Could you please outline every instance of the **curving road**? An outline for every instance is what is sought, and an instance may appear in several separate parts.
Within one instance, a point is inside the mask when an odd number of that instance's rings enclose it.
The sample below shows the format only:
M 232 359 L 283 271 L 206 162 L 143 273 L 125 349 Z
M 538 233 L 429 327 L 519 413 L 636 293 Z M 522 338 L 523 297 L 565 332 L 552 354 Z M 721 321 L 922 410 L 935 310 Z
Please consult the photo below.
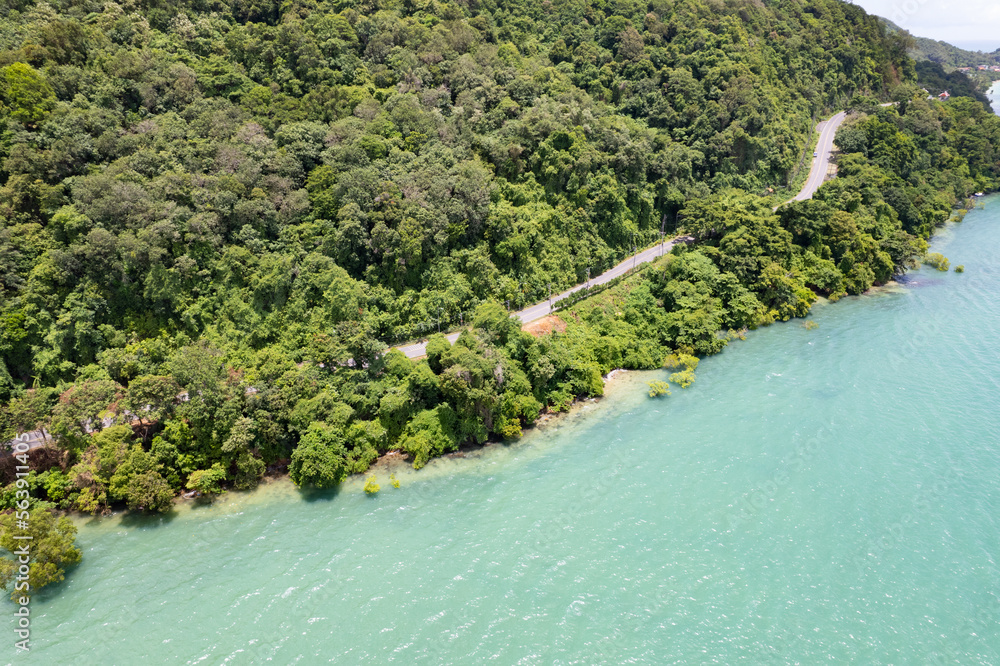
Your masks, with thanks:
M 604 284 L 624 274 L 638 265 L 649 262 L 669 252 L 676 243 L 688 241 L 690 237 L 677 237 L 628 258 L 613 268 L 585 283 L 579 284 L 551 298 L 514 313 L 525 324 L 549 315 L 553 312 L 552 304 L 585 287 Z M 811 198 L 823 183 L 826 178 L 833 149 L 833 140 L 837 130 L 846 117 L 845 112 L 841 112 L 816 126 L 821 135 L 816 150 L 817 156 L 813 160 L 809 176 L 803 188 L 791 201 L 799 201 Z M 423 340 L 412 344 L 395 347 L 411 358 L 418 358 L 426 355 L 427 340 Z M 29 448 L 35 448 L 44 445 L 45 441 L 38 431 L 30 433 Z M 460 335 L 460 331 L 446 335 L 449 342 L 454 343 Z M 9 455 L 10 451 L 5 447 L 0 447 L 0 455 Z M 890 102 L 880 106 L 890 106 Z
M 688 237 L 678 237 L 632 256 L 608 271 L 594 278 L 587 283 L 582 283 L 552 298 L 514 313 L 525 324 L 549 315 L 553 312 L 552 304 L 587 286 L 600 285 L 622 275 L 635 266 L 648 262 L 668 252 L 676 243 L 685 241 Z M 817 155 L 813 160 L 809 176 L 801 191 L 791 201 L 801 201 L 811 198 L 826 179 L 833 150 L 833 140 L 838 129 L 846 117 L 846 112 L 841 112 L 816 125 L 820 135 L 816 150 Z M 426 339 L 412 344 L 395 347 L 411 358 L 418 358 L 426 355 Z M 445 335 L 449 342 L 454 343 L 460 335 L 460 331 Z
M 838 129 L 846 117 L 846 112 L 841 112 L 817 125 L 817 130 L 821 134 L 815 151 L 817 155 L 813 160 L 809 175 L 802 189 L 791 201 L 801 201 L 810 199 L 826 179 L 833 150 L 833 141 Z

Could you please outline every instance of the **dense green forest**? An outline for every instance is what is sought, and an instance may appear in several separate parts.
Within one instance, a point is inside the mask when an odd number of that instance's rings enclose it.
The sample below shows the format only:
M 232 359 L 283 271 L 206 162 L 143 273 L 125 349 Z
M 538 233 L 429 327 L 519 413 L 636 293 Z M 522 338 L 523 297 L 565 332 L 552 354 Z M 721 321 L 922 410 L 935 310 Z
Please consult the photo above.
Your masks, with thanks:
M 62 454 L 33 454 L 32 497 L 62 507 L 100 513 L 115 504 L 163 512 L 182 488 L 209 494 L 256 485 L 269 466 L 284 466 L 298 485 L 332 486 L 396 448 L 418 465 L 466 444 L 516 437 L 545 410 L 565 410 L 577 396 L 600 395 L 609 369 L 678 366 L 677 383 L 689 383 L 695 356 L 716 353 L 744 330 L 806 314 L 818 295 L 839 298 L 885 282 L 925 252 L 925 239 L 968 194 L 997 185 L 1000 121 L 971 98 L 929 103 L 918 88 L 906 41 L 855 6 L 834 0 L 443 2 L 180 1 L 35 3 L 0 0 L 0 101 L 4 124 L 0 147 L 0 435 L 43 427 Z M 600 298 L 583 302 L 564 315 L 567 330 L 537 337 L 523 333 L 502 304 L 521 307 L 604 269 L 662 232 L 682 230 L 697 239 Z M 840 131 L 840 175 L 809 201 L 780 208 L 768 194 L 791 183 L 812 147 L 814 121 L 845 106 L 857 112 Z M 454 345 L 435 334 L 424 360 L 412 362 L 386 345 L 433 331 L 443 324 L 473 323 Z M 14 502 L 9 485 L 0 506 Z

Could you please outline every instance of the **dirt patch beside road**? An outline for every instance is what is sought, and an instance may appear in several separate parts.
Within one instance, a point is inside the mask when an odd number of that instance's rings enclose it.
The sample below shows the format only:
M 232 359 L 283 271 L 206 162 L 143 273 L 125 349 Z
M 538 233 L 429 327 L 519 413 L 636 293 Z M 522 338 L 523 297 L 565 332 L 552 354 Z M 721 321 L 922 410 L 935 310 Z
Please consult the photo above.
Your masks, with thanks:
M 554 331 L 563 332 L 566 330 L 566 323 L 556 315 L 550 315 L 524 325 L 521 329 L 536 338 Z

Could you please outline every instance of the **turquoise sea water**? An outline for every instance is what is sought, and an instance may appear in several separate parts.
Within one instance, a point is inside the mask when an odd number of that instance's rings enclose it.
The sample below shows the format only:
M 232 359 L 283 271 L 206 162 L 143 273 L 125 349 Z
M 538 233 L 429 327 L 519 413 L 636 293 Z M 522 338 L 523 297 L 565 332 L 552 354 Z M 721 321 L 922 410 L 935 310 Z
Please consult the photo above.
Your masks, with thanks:
M 31 664 L 381 664 L 962 663 L 1000 663 L 1000 356 L 1000 197 L 935 238 L 932 246 L 966 268 L 964 275 L 921 269 L 891 289 L 814 308 L 812 331 L 795 322 L 764 328 L 700 365 L 696 384 L 659 401 L 645 397 L 645 381 L 664 375 L 631 373 L 615 379 L 611 395 L 508 446 L 494 446 L 465 459 L 437 461 L 424 470 L 399 473 L 403 487 L 394 490 L 381 473 L 382 492 L 369 499 L 354 480 L 335 495 L 305 499 L 285 482 L 248 495 L 233 493 L 211 508 L 183 508 L 170 520 L 121 519 L 82 522 L 78 541 L 85 559 L 60 588 L 33 600 L 33 652 L 14 657 L 12 630 L 0 648 L 0 661 Z

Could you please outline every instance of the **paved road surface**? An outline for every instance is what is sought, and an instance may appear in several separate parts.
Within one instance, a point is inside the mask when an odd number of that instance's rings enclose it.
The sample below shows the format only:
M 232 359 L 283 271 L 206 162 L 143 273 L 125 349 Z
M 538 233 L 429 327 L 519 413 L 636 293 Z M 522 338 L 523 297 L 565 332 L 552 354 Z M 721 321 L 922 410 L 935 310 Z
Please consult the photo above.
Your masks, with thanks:
M 587 283 L 580 284 L 548 300 L 541 302 L 515 313 L 523 323 L 528 323 L 549 315 L 552 311 L 551 304 L 586 286 L 603 284 L 625 273 L 634 266 L 648 262 L 668 252 L 679 239 L 674 239 L 637 254 Z M 817 156 L 813 160 L 809 176 L 803 188 L 792 200 L 809 200 L 826 179 L 833 148 L 833 141 L 836 133 L 846 116 L 846 112 L 841 112 L 817 125 L 820 136 L 816 150 Z M 396 348 L 410 358 L 418 358 L 426 355 L 426 340 Z M 455 343 L 461 332 L 455 332 L 446 336 L 449 342 Z
M 809 200 L 826 179 L 833 150 L 833 141 L 836 133 L 846 116 L 846 112 L 841 112 L 816 126 L 821 135 L 816 150 L 817 156 L 813 160 L 809 176 L 803 188 L 792 200 Z M 625 273 L 634 266 L 651 261 L 669 251 L 679 239 L 675 239 L 647 250 L 627 259 L 612 269 L 590 281 L 590 286 L 603 284 Z M 576 286 L 548 300 L 541 302 L 515 313 L 523 323 L 534 321 L 548 315 L 552 312 L 551 304 L 588 285 L 584 283 Z M 418 358 L 426 355 L 426 340 L 396 348 L 410 358 Z M 460 331 L 445 336 L 452 344 L 459 337 Z
M 37 431 L 32 431 L 27 433 L 28 437 L 27 443 L 28 445 L 28 450 L 38 448 L 46 444 L 46 442 L 43 438 L 41 432 Z M 0 449 L 0 457 L 12 455 L 13 451 L 13 447 L 15 440 L 11 440 L 10 442 L 6 442 Z
M 29 436 L 27 442 L 29 451 L 55 442 L 50 432 L 47 441 L 40 431 L 36 430 L 25 433 Z M 4 443 L 0 448 L 0 457 L 13 454 L 13 447 L 16 440 L 11 440 Z M 104 417 L 102 423 L 104 428 L 110 427 L 115 421 L 113 417 Z M 86 432 L 92 432 L 89 421 L 85 424 Z
M 648 262 L 668 252 L 675 244 L 684 239 L 673 239 L 634 255 L 608 271 L 594 278 L 587 283 L 580 284 L 560 294 L 515 313 L 523 323 L 528 323 L 549 315 L 553 311 L 551 304 L 587 286 L 594 286 L 606 283 L 622 275 L 635 266 Z M 823 183 L 827 174 L 833 147 L 833 140 L 837 130 L 847 116 L 844 111 L 817 125 L 820 137 L 816 151 L 818 156 L 814 158 L 809 176 L 803 188 L 792 200 L 802 201 L 811 198 Z M 418 358 L 426 355 L 426 340 L 396 348 L 410 358 Z M 40 433 L 32 432 L 28 448 L 36 448 L 43 444 Z M 449 341 L 455 343 L 461 332 L 455 332 L 446 336 Z M 0 451 L 1 456 L 7 451 Z
M 840 112 L 817 126 L 820 136 L 816 151 L 818 157 L 814 157 L 809 176 L 803 188 L 792 200 L 799 201 L 810 199 L 823 183 L 826 178 L 833 149 L 833 141 L 836 133 L 846 116 L 846 112 Z
M 611 269 L 600 275 L 593 278 L 587 283 L 582 283 L 547 300 L 541 302 L 515 313 L 523 323 L 528 323 L 549 315 L 553 310 L 551 305 L 585 287 L 601 285 L 623 275 L 633 268 L 648 262 L 669 252 L 676 243 L 685 241 L 686 237 L 669 240 L 630 257 Z
M 676 243 L 685 241 L 686 236 L 669 240 L 630 257 L 611 269 L 585 283 L 579 284 L 551 298 L 514 313 L 524 324 L 543 318 L 553 311 L 552 305 L 560 300 L 585 287 L 604 284 L 624 274 L 634 267 L 648 262 L 669 252 Z M 410 358 L 418 358 L 426 355 L 426 340 L 396 348 Z M 461 331 L 446 335 L 448 341 L 454 343 L 460 335 Z
M 802 201 L 810 199 L 824 182 L 827 176 L 834 146 L 833 142 L 837 131 L 847 116 L 843 111 L 818 124 L 816 129 L 821 133 L 816 150 L 817 156 L 813 160 L 809 176 L 801 191 L 786 204 L 795 201 Z M 893 106 L 896 102 L 880 103 L 881 107 Z

